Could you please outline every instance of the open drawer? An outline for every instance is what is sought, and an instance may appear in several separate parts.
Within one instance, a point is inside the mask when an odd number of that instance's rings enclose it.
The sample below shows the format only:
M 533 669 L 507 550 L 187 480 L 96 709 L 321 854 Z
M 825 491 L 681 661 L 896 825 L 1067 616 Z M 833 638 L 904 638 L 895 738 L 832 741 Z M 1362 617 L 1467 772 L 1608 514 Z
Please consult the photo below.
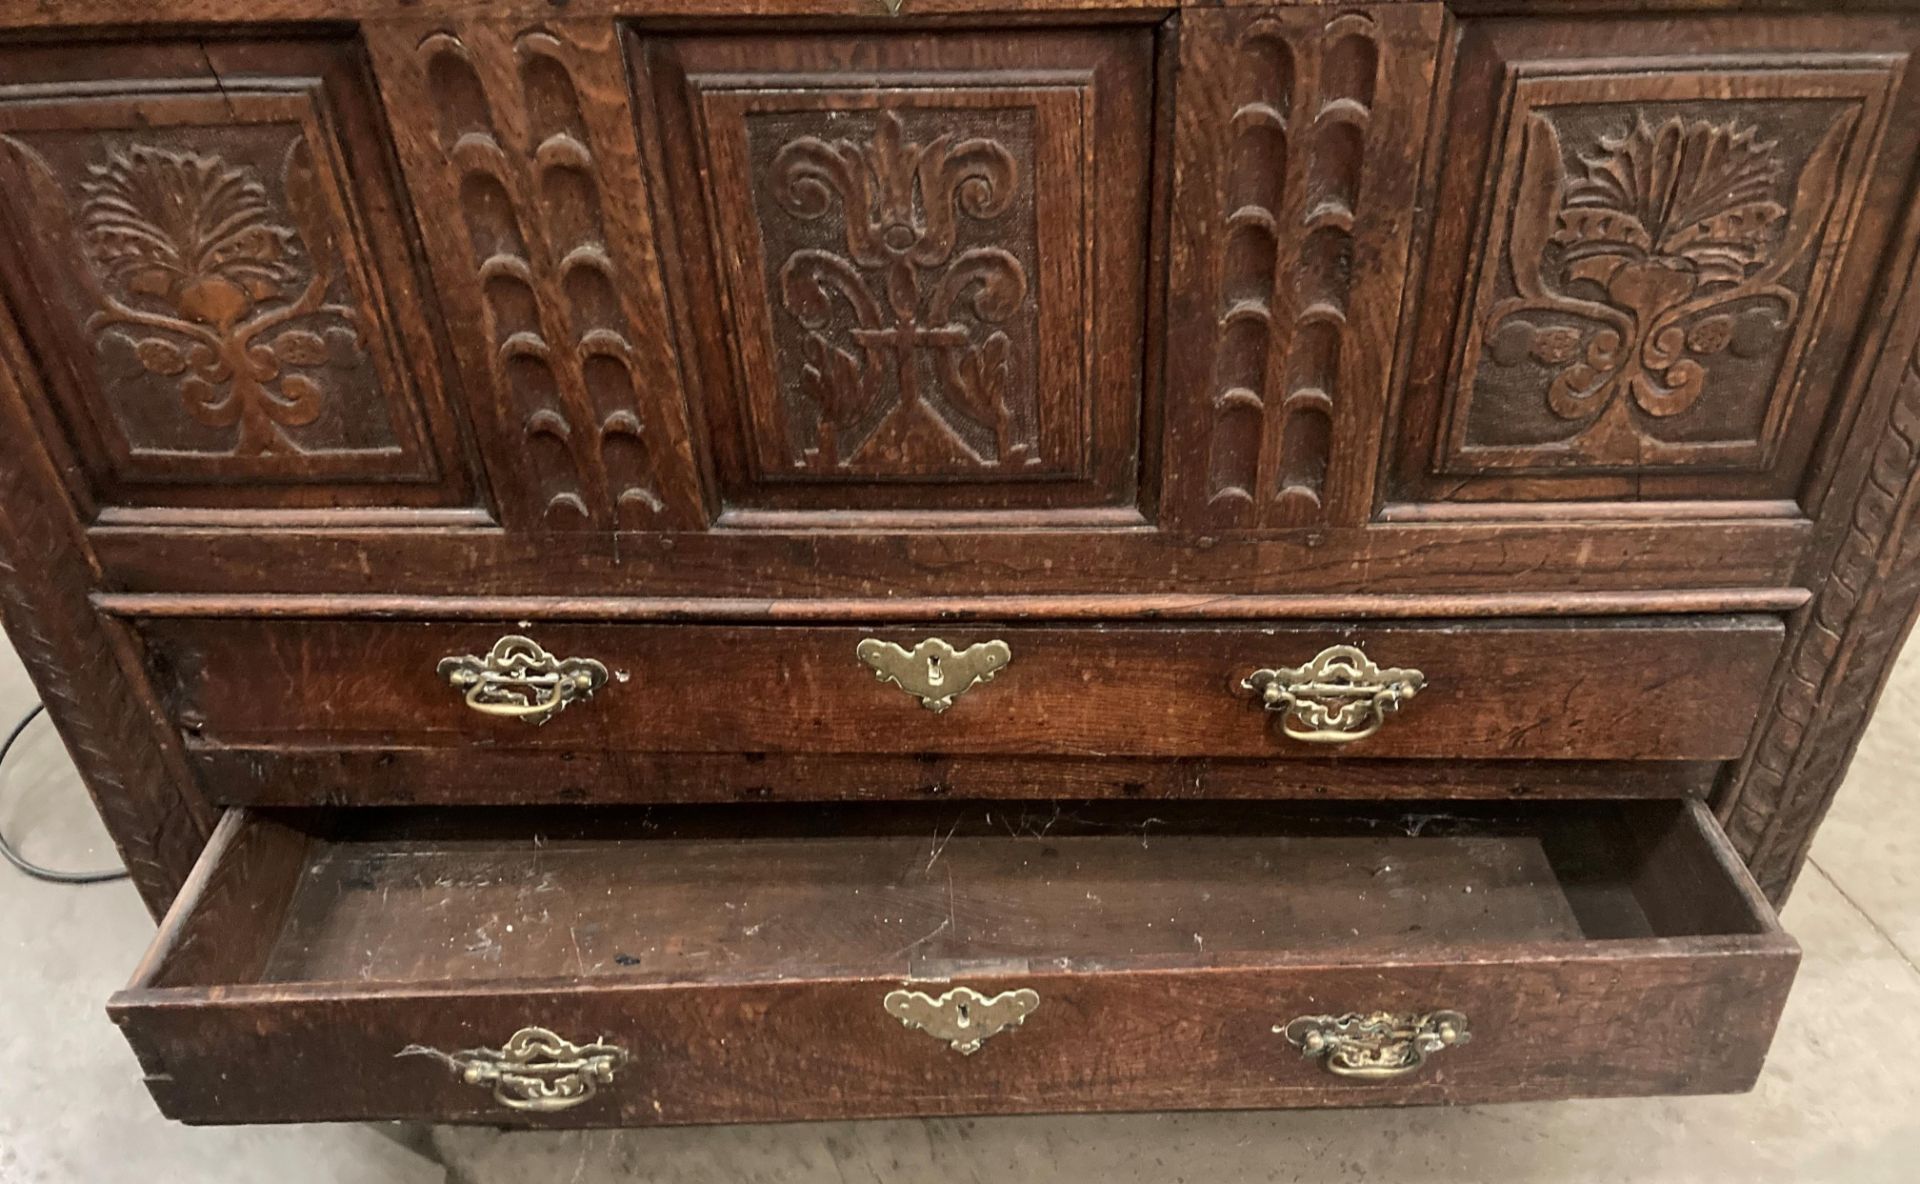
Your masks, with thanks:
M 777 807 L 746 814 L 720 807 L 611 812 L 229 812 L 133 984 L 110 1003 L 165 1113 L 195 1123 L 399 1118 L 537 1125 L 624 1125 L 999 1112 L 1429 1103 L 1744 1090 L 1759 1072 L 1799 956 L 1699 802 L 1659 801 L 1428 809 L 1206 803 Z

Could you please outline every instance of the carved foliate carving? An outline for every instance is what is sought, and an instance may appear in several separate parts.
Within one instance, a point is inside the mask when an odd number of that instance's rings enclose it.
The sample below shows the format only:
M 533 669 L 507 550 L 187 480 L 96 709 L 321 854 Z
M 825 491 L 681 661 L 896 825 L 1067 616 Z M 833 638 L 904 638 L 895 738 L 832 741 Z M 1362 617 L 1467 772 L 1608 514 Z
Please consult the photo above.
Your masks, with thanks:
M 685 347 L 723 501 L 748 521 L 758 512 L 866 510 L 940 514 L 1018 509 L 1078 516 L 1133 504 L 1139 473 L 1146 260 L 1152 42 L 1144 29 L 956 31 L 940 38 L 893 32 L 766 37 L 635 36 L 654 124 L 644 126 L 660 156 L 657 177 L 674 199 L 677 271 L 691 339 Z M 778 71 L 761 68 L 777 39 Z
M 936 92 L 878 110 L 841 109 L 836 101 L 824 111 L 743 109 L 739 127 L 753 170 L 755 235 L 762 243 L 769 361 L 774 389 L 758 399 L 753 424 L 764 473 L 822 480 L 1033 479 L 1081 472 L 1085 442 L 1063 438 L 1063 408 L 1043 406 L 1042 295 L 1036 288 L 1041 210 L 1036 114 L 1011 94 L 997 107 L 943 106 Z M 1078 385 L 1077 360 L 1072 354 L 1053 363 L 1055 379 Z M 1078 294 L 1069 286 L 1052 294 L 1064 302 Z M 1059 402 L 1076 394 L 1070 385 L 1052 397 Z
M 264 42 L 227 42 L 218 54 L 165 38 L 99 48 L 97 82 L 68 77 L 76 67 L 24 46 L 0 50 L 0 244 L 0 273 L 43 367 L 51 398 L 42 429 L 68 438 L 83 500 L 118 507 L 305 509 L 470 504 L 428 325 L 385 163 L 374 143 L 358 51 L 344 38 L 273 42 L 280 77 L 255 71 L 228 84 L 213 75 L 223 57 L 258 53 Z
M 1545 379 L 1544 404 L 1569 430 L 1551 445 L 1566 457 L 1596 464 L 1642 464 L 1663 454 L 1683 459 L 1693 451 L 1684 432 L 1668 438 L 1660 422 L 1688 414 L 1712 385 L 1754 392 L 1759 406 L 1773 378 L 1805 303 L 1808 258 L 1825 229 L 1838 192 L 1838 168 L 1855 119 L 1851 110 L 1834 115 L 1792 176 L 1776 140 L 1736 116 L 1712 120 L 1679 113 L 1653 119 L 1641 108 L 1616 132 L 1603 132 L 1575 151 L 1580 167 L 1569 172 L 1559 131 L 1550 115 L 1534 112 L 1528 121 L 1507 246 L 1512 293 L 1493 305 L 1484 318 L 1485 349 L 1476 379 L 1491 384 L 1509 382 L 1505 374 L 1521 366 Z M 1760 423 L 1748 414 L 1744 430 L 1756 434 Z
M 215 151 L 213 129 L 165 129 L 133 136 L 55 137 L 23 131 L 0 134 L 0 158 L 20 184 L 15 196 L 37 214 L 45 267 L 62 266 L 67 288 L 49 293 L 82 342 L 98 391 L 91 404 L 137 469 L 198 454 L 209 465 L 298 478 L 298 467 L 276 468 L 272 457 L 364 453 L 369 469 L 391 468 L 409 433 L 406 419 L 396 420 L 363 335 L 364 309 L 344 277 L 329 200 L 312 164 L 312 147 L 297 125 L 259 125 L 247 138 L 245 159 Z
M 360 341 L 353 307 L 328 301 L 335 270 L 325 212 L 319 208 L 303 139 L 288 148 L 282 173 L 285 202 L 302 229 L 280 218 L 255 171 L 206 155 L 135 145 L 89 167 L 79 221 L 81 238 L 98 283 L 101 308 L 86 324 L 103 351 L 118 340 L 149 374 L 175 379 L 186 412 L 209 427 L 233 429 L 233 453 L 251 456 L 303 450 L 292 429 L 313 423 L 323 412 L 325 374 L 335 356 L 358 360 Z
M 1448 119 L 1432 141 L 1432 218 L 1421 294 L 1408 305 L 1406 379 L 1392 423 L 1394 477 L 1379 501 L 1406 513 L 1420 503 L 1502 503 L 1589 503 L 1603 516 L 1605 504 L 1804 499 L 1841 399 L 1893 227 L 1869 198 L 1902 185 L 1911 161 L 1912 104 L 1904 88 L 1911 34 L 1877 18 L 1721 23 L 1715 16 L 1675 14 L 1657 19 L 1554 17 L 1461 20 Z M 1722 55 L 1705 62 L 1687 48 L 1705 39 Z M 1604 59 L 1589 53 L 1590 35 L 1609 39 Z
M 1477 298 L 1470 309 L 1442 470 L 1655 470 L 1687 465 L 1759 472 L 1769 466 L 1799 394 L 1798 370 L 1833 278 L 1836 239 L 1858 197 L 1865 161 L 1855 148 L 1864 116 L 1862 103 L 1829 96 L 1831 84 L 1785 73 L 1742 81 L 1732 98 L 1714 97 L 1711 79 L 1623 77 L 1602 99 L 1585 80 L 1523 79 L 1514 87 L 1514 136 L 1495 188 Z
M 927 462 L 1009 469 L 1038 463 L 1032 349 L 1035 310 L 1029 302 L 1028 262 L 1034 247 L 1030 217 L 1004 224 L 1019 199 L 1030 216 L 1029 171 L 1000 139 L 950 130 L 913 139 L 899 110 L 879 111 L 860 134 L 828 140 L 816 135 L 796 135 L 773 154 L 769 177 L 773 198 L 793 220 L 822 223 L 845 247 L 793 246 L 776 265 L 782 307 L 792 323 L 775 330 L 798 331 L 797 374 L 789 379 L 788 454 L 793 467 L 888 472 Z M 789 236 L 770 225 L 767 236 L 784 247 Z

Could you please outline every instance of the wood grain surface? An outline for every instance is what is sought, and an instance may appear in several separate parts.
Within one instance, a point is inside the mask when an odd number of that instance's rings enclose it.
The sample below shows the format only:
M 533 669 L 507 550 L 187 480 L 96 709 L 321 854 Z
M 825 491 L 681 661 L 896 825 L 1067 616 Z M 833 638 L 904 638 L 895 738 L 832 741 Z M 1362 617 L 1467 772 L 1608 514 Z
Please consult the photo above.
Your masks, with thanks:
M 1044 754 L 1069 757 L 1187 756 L 1655 759 L 1726 759 L 1739 753 L 1782 638 L 1779 622 L 1762 616 L 1348 626 L 1118 627 L 827 628 L 479 623 L 154 620 L 142 632 L 171 708 L 198 746 L 229 749 L 419 747 L 667 752 Z M 1357 645 L 1382 666 L 1418 669 L 1426 685 L 1374 735 L 1353 744 L 1321 745 L 1293 741 L 1240 683 L 1258 669 L 1300 666 L 1334 645 Z M 607 665 L 612 680 L 596 695 L 537 727 L 473 712 L 435 671 L 445 656 L 485 653 L 500 635 L 524 632 L 558 657 L 591 657 Z M 879 681 L 855 651 L 868 635 L 910 649 L 931 634 L 962 648 L 994 638 L 1010 645 L 1013 660 L 991 680 L 957 694 L 950 708 L 936 714 L 899 686 Z
M 1065 810 L 996 815 L 974 808 L 768 814 L 760 838 L 736 838 L 723 817 L 669 813 L 463 824 L 329 826 L 304 815 L 234 826 L 213 869 L 171 917 L 162 949 L 112 1010 L 137 1046 L 162 1109 L 187 1121 L 410 1117 L 539 1125 L 591 1125 L 1054 1110 L 1448 1102 L 1744 1088 L 1756 1071 L 1798 957 L 1702 808 L 1670 805 L 1497 815 L 1363 813 L 1329 820 L 1272 811 Z M 626 1048 L 634 1059 L 592 1101 L 551 1116 L 516 1115 L 411 1046 L 449 1052 L 498 1042 L 528 1023 Z M 1441 1007 L 1467 1013 L 1474 1037 L 1403 1080 L 1362 1085 L 1332 1077 L 1270 1030 L 1301 1013 Z M 969 1057 L 900 1024 L 879 1005 L 890 985 L 934 983 L 1038 991 L 1038 1010 Z M 283 917 L 257 909 L 258 894 L 229 884 L 253 863 L 303 851 Z M 207 934 L 266 925 L 277 937 L 226 942 L 214 966 L 195 954 Z M 1685 880 L 1695 903 L 1680 910 L 1659 890 Z

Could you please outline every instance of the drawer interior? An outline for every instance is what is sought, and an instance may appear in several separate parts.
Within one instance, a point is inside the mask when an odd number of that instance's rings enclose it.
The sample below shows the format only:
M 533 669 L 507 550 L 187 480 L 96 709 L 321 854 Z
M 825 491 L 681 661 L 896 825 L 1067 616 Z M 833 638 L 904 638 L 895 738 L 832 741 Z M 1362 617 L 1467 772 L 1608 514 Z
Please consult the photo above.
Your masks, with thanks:
M 1287 805 L 1160 802 L 779 807 L 754 811 L 752 838 L 738 833 L 747 816 L 726 807 L 659 808 L 587 815 L 561 810 L 292 812 L 254 813 L 233 831 L 195 908 L 174 920 L 170 942 L 144 977 L 153 988 L 257 982 L 415 983 L 600 977 L 648 981 L 889 976 L 942 977 L 983 969 L 1241 964 L 1318 951 L 1349 957 L 1485 945 L 1774 934 L 1774 921 L 1687 802 L 1562 803 L 1535 807 L 1311 808 Z

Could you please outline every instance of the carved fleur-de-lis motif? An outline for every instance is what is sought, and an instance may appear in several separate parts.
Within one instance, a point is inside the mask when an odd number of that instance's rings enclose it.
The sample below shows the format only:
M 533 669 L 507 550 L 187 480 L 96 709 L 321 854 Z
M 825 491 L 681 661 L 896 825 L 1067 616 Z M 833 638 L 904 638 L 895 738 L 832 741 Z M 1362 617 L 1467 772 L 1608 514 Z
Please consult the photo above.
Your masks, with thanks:
M 804 463 L 831 468 L 847 463 L 875 438 L 886 419 L 924 408 L 961 451 L 983 466 L 1011 466 L 1032 460 L 1033 440 L 1023 438 L 1009 406 L 1014 344 L 1000 326 L 1020 309 L 1029 289 L 1025 268 L 1011 252 L 993 245 L 957 250 L 961 218 L 991 220 L 1007 212 L 1020 186 L 1019 170 L 1009 150 L 995 139 L 944 133 L 923 143 L 910 140 L 898 112 L 881 112 L 869 140 L 798 137 L 784 144 L 771 162 L 772 191 L 783 209 L 802 221 L 828 218 L 837 204 L 843 215 L 845 254 L 812 247 L 794 250 L 778 271 L 783 306 L 805 329 L 800 392 L 818 411 L 816 440 L 803 447 Z M 955 429 L 955 414 L 992 433 L 992 453 L 979 452 Z M 919 358 L 931 350 L 936 382 L 924 382 Z M 835 307 L 845 307 L 853 326 L 842 334 L 835 329 Z
M 231 166 L 219 156 L 141 146 L 109 151 L 103 162 L 89 166 L 78 228 L 100 306 L 87 327 L 103 343 L 110 334 L 132 334 L 134 356 L 147 372 L 176 379 L 186 411 L 207 426 L 235 429 L 235 455 L 258 456 L 299 450 L 283 429 L 311 424 L 321 412 L 325 394 L 314 378 L 298 370 L 326 366 L 336 347 L 359 344 L 353 309 L 326 301 L 333 281 L 329 225 L 302 141 L 296 141 L 286 155 L 282 183 L 294 226 L 280 220 L 260 179 L 248 168 Z
M 1783 204 L 1785 172 L 1776 141 L 1764 139 L 1756 127 L 1675 116 L 1652 124 L 1643 115 L 1621 134 L 1599 136 L 1597 155 L 1580 157 L 1583 173 L 1568 178 L 1558 131 L 1547 117 L 1534 113 L 1527 123 L 1507 247 L 1515 294 L 1493 306 L 1484 325 L 1495 365 L 1515 365 L 1529 358 L 1553 372 L 1546 399 L 1555 415 L 1580 423 L 1582 449 L 1613 460 L 1637 454 L 1635 412 L 1658 418 L 1680 415 L 1696 404 L 1708 386 L 1710 360 L 1726 351 L 1752 357 L 1792 325 L 1802 297 L 1782 280 L 1815 246 L 1835 198 L 1837 172 L 1854 118 L 1849 112 L 1832 124 L 1801 166 L 1790 204 Z

